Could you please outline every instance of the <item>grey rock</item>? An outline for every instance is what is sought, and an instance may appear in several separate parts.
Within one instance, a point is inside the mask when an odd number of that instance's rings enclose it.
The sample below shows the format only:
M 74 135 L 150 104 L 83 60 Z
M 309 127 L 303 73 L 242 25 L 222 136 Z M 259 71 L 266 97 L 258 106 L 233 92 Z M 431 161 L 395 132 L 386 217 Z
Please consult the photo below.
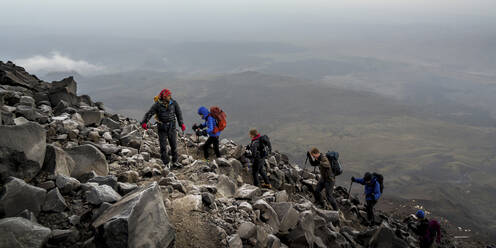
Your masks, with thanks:
M 260 210 L 262 219 L 263 220 L 272 227 L 273 231 L 273 233 L 275 233 L 279 232 L 280 221 L 278 216 L 274 209 L 266 202 L 262 199 L 259 200 L 257 200 L 253 205 L 254 210 Z
M 16 217 L 21 217 L 31 221 L 31 222 L 36 223 L 37 223 L 37 219 L 35 213 L 34 213 L 31 211 L 26 209 L 24 210 L 15 216 Z
M 225 175 L 219 175 L 218 180 L 218 182 L 216 186 L 217 189 L 220 194 L 225 197 L 232 197 L 236 192 L 236 185 L 230 178 Z
M 405 248 L 409 247 L 408 243 L 405 241 L 397 237 L 394 232 L 389 225 L 384 222 L 378 229 L 372 237 L 369 242 L 369 246 L 367 247 L 376 248 Z
M 97 219 L 92 224 L 97 231 L 97 235 L 102 239 L 106 246 L 111 247 L 147 247 L 151 248 L 158 247 L 169 247 L 174 243 L 175 237 L 175 232 L 169 220 L 163 201 L 158 184 L 154 182 L 132 193 L 127 195 L 108 209 Z
M 46 181 L 39 184 L 38 187 L 42 188 L 46 190 L 50 190 L 56 187 L 55 183 L 54 182 L 54 181 L 49 180 L 51 181 Z
M 85 126 L 89 126 L 94 125 L 99 126 L 104 116 L 102 111 L 88 110 L 82 110 L 78 112 L 81 116 L 84 121 Z
M 23 117 L 19 117 L 14 119 L 14 124 L 16 125 L 20 125 L 25 124 L 29 122 L 30 121 Z
M 70 176 L 72 171 L 76 165 L 74 161 L 71 156 L 70 156 L 62 149 L 50 144 L 46 146 L 46 152 L 44 161 L 43 166 L 43 170 L 49 172 L 50 174 Z
M 265 247 L 272 248 L 280 248 L 282 246 L 281 243 L 280 239 L 276 236 L 271 234 L 269 236 L 268 234 L 267 246 Z
M 289 197 L 286 191 L 284 189 L 283 191 L 279 191 L 275 193 L 275 201 L 278 202 L 287 202 L 289 198 Z
M 228 242 L 229 248 L 243 248 L 242 240 L 238 234 L 233 234 L 235 235 L 230 236 L 228 240 Z
M 238 227 L 237 232 L 237 233 L 241 239 L 248 239 L 255 236 L 256 234 L 256 227 L 254 223 L 248 222 L 244 222 Z
M 92 204 L 97 205 L 102 204 L 100 203 L 106 202 L 113 203 L 119 201 L 122 197 L 109 186 L 107 185 L 94 185 L 96 186 L 91 186 L 85 193 L 87 201 Z
M 11 177 L 9 182 L 8 182 L 3 186 L 3 190 L 0 194 L 0 216 L 4 216 L 9 217 L 16 216 L 20 212 L 27 209 L 33 212 L 37 215 L 41 210 L 41 208 L 45 200 L 46 194 L 46 190 L 41 188 L 30 185 L 20 179 Z
M 275 203 L 271 204 L 272 207 L 277 214 L 279 218 L 280 223 L 279 230 L 281 233 L 285 233 L 293 229 L 297 226 L 299 217 L 299 212 L 295 210 L 296 209 L 292 206 L 295 204 L 287 202 L 283 202 L 281 203 Z
M 179 210 L 188 212 L 193 211 L 200 211 L 202 208 L 202 199 L 201 195 L 186 195 L 186 196 L 176 199 L 172 201 L 172 205 L 173 209 L 177 209 Z
M 65 200 L 60 193 L 58 189 L 59 188 L 55 188 L 48 192 L 43 207 L 43 211 L 54 212 L 63 212 L 67 207 Z
M 99 185 L 107 185 L 111 187 L 113 188 L 111 189 L 117 190 L 118 185 L 117 181 L 117 177 L 113 175 L 110 175 L 106 176 L 97 176 L 88 180 L 87 182 L 93 182 L 98 184 Z
M 64 101 L 70 105 L 77 105 L 79 101 L 78 97 L 76 95 L 77 88 L 76 83 L 72 77 L 68 77 L 60 81 L 52 82 L 51 87 L 49 91 L 49 99 L 51 103 L 51 106 L 56 106 L 60 101 Z
M 244 184 L 239 188 L 237 189 L 234 197 L 236 198 L 234 199 L 243 199 L 252 200 L 256 197 L 261 195 L 261 191 L 258 187 L 248 184 Z
M 8 218 L 0 219 L 0 247 L 34 247 L 32 248 L 38 247 L 40 248 L 44 246 L 50 237 L 51 231 L 50 229 L 41 225 L 32 222 L 24 218 L 18 217 Z
M 102 125 L 106 125 L 108 127 L 112 130 L 120 129 L 121 127 L 120 128 L 120 124 L 119 122 L 109 118 L 103 118 L 101 122 Z
M 118 182 L 118 190 L 119 194 L 124 195 L 125 195 L 138 188 L 138 186 L 136 184 L 132 183 L 126 183 Z
M 18 86 L 30 89 L 34 88 L 34 86 L 38 84 L 39 80 L 34 76 L 26 72 L 25 69 L 10 62 L 4 63 L 0 61 L 0 84 L 7 85 Z
M 34 98 L 33 98 L 29 96 L 21 96 L 19 104 L 32 107 L 35 107 L 35 102 Z
M 65 150 L 72 158 L 75 161 L 76 165 L 72 172 L 71 171 L 71 176 L 77 178 L 82 175 L 89 172 L 94 171 L 97 175 L 101 176 L 105 176 L 109 173 L 109 169 L 105 155 L 95 147 L 91 145 L 83 145 Z
M 56 185 L 63 194 L 67 194 L 78 190 L 80 188 L 81 184 L 77 179 L 60 174 L 56 176 Z
M 210 207 L 214 206 L 215 202 L 215 198 L 212 194 L 207 192 L 203 192 L 201 195 L 202 197 L 202 201 L 206 206 Z
M 0 148 L 3 148 L 0 152 L 2 156 L 0 156 L 0 179 L 4 179 L 9 176 L 13 176 L 30 180 L 41 170 L 45 156 L 46 144 L 46 132 L 44 128 L 36 123 L 30 122 L 25 124 L 17 126 L 0 126 Z

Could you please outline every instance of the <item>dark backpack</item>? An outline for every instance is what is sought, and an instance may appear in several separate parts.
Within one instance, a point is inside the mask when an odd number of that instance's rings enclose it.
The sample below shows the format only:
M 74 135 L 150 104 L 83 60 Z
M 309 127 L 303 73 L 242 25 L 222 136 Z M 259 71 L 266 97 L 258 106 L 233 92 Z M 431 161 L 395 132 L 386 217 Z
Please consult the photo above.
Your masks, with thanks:
M 259 138 L 259 150 L 261 154 L 261 157 L 266 157 L 271 154 L 272 150 L 271 143 L 269 137 L 266 135 L 264 135 Z
M 326 154 L 326 156 L 329 161 L 330 162 L 332 171 L 335 176 L 338 176 L 343 173 L 343 170 L 341 165 L 339 162 L 339 153 L 334 151 L 328 151 Z
M 376 179 L 377 183 L 378 181 L 380 185 L 380 191 L 382 195 L 384 187 L 383 181 L 384 179 L 383 175 L 374 172 L 372 175 L 372 177 Z

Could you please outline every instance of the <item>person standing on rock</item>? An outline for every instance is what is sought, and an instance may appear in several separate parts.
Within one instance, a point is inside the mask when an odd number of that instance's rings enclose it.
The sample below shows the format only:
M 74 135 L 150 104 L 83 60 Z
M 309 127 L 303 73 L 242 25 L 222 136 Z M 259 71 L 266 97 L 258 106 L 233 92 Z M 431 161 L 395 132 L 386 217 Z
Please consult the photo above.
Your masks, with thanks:
M 350 181 L 364 185 L 364 190 L 366 203 L 365 208 L 366 206 L 367 217 L 370 223 L 370 225 L 374 225 L 374 221 L 375 217 L 374 212 L 374 207 L 379 199 L 381 195 L 380 184 L 374 176 L 370 173 L 366 171 L 363 178 L 358 178 L 352 177 Z
M 252 162 L 252 173 L 254 185 L 258 187 L 260 183 L 258 175 L 260 174 L 262 177 L 264 182 L 261 186 L 264 188 L 272 188 L 268 178 L 264 170 L 265 160 L 271 151 L 271 146 L 269 138 L 265 135 L 260 135 L 256 129 L 252 129 L 248 132 L 251 139 L 251 143 L 248 147 L 251 154 Z
M 420 248 L 427 248 L 431 247 L 435 240 L 439 245 L 441 237 L 440 224 L 435 220 L 429 221 L 425 216 L 425 212 L 422 210 L 418 210 L 415 215 L 418 219 L 417 225 L 413 228 L 415 233 L 419 236 L 419 244 Z
M 185 131 L 186 127 L 183 121 L 181 109 L 180 109 L 179 105 L 172 97 L 171 91 L 167 89 L 163 89 L 160 93 L 156 102 L 155 103 L 144 116 L 144 117 L 140 124 L 147 131 L 147 124 L 150 118 L 154 115 L 156 115 L 159 139 L 161 159 L 165 166 L 169 166 L 170 159 L 167 153 L 167 141 L 171 148 L 172 162 L 174 166 L 181 167 L 178 163 L 177 143 L 176 138 L 177 138 L 176 127 L 176 119 L 183 132 Z
M 213 145 L 214 152 L 217 158 L 221 157 L 219 147 L 219 143 L 221 131 L 217 128 L 217 122 L 215 118 L 211 115 L 209 110 L 206 107 L 202 106 L 198 109 L 198 113 L 205 122 L 197 127 L 201 129 L 207 128 L 203 132 L 209 136 L 207 140 L 203 146 L 204 157 L 208 162 L 209 154 L 209 148 Z
M 308 157 L 311 165 L 319 167 L 320 174 L 320 178 L 318 183 L 314 192 L 314 196 L 317 204 L 323 207 L 324 203 L 321 198 L 321 191 L 325 188 L 327 201 L 331 204 L 332 208 L 337 211 L 339 210 L 335 199 L 332 195 L 335 183 L 335 176 L 331 168 L 330 162 L 325 155 L 321 154 L 318 148 L 314 147 L 307 153 L 307 157 Z

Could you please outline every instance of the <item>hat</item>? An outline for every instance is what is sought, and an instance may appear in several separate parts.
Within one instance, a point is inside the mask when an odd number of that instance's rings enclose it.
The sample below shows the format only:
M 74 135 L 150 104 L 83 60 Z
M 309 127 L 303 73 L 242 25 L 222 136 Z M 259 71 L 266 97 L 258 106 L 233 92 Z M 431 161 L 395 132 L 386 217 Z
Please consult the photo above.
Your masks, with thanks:
M 423 219 L 425 216 L 425 212 L 422 210 L 418 210 L 415 215 L 419 218 Z

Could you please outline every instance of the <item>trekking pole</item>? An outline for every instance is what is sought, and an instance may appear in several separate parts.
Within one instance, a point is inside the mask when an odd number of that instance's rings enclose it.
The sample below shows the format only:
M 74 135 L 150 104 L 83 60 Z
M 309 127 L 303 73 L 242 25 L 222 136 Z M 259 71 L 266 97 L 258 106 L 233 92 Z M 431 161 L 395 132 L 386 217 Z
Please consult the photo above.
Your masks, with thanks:
M 352 187 L 353 181 L 351 181 L 348 193 L 348 198 L 347 199 L 351 198 L 350 197 Z

